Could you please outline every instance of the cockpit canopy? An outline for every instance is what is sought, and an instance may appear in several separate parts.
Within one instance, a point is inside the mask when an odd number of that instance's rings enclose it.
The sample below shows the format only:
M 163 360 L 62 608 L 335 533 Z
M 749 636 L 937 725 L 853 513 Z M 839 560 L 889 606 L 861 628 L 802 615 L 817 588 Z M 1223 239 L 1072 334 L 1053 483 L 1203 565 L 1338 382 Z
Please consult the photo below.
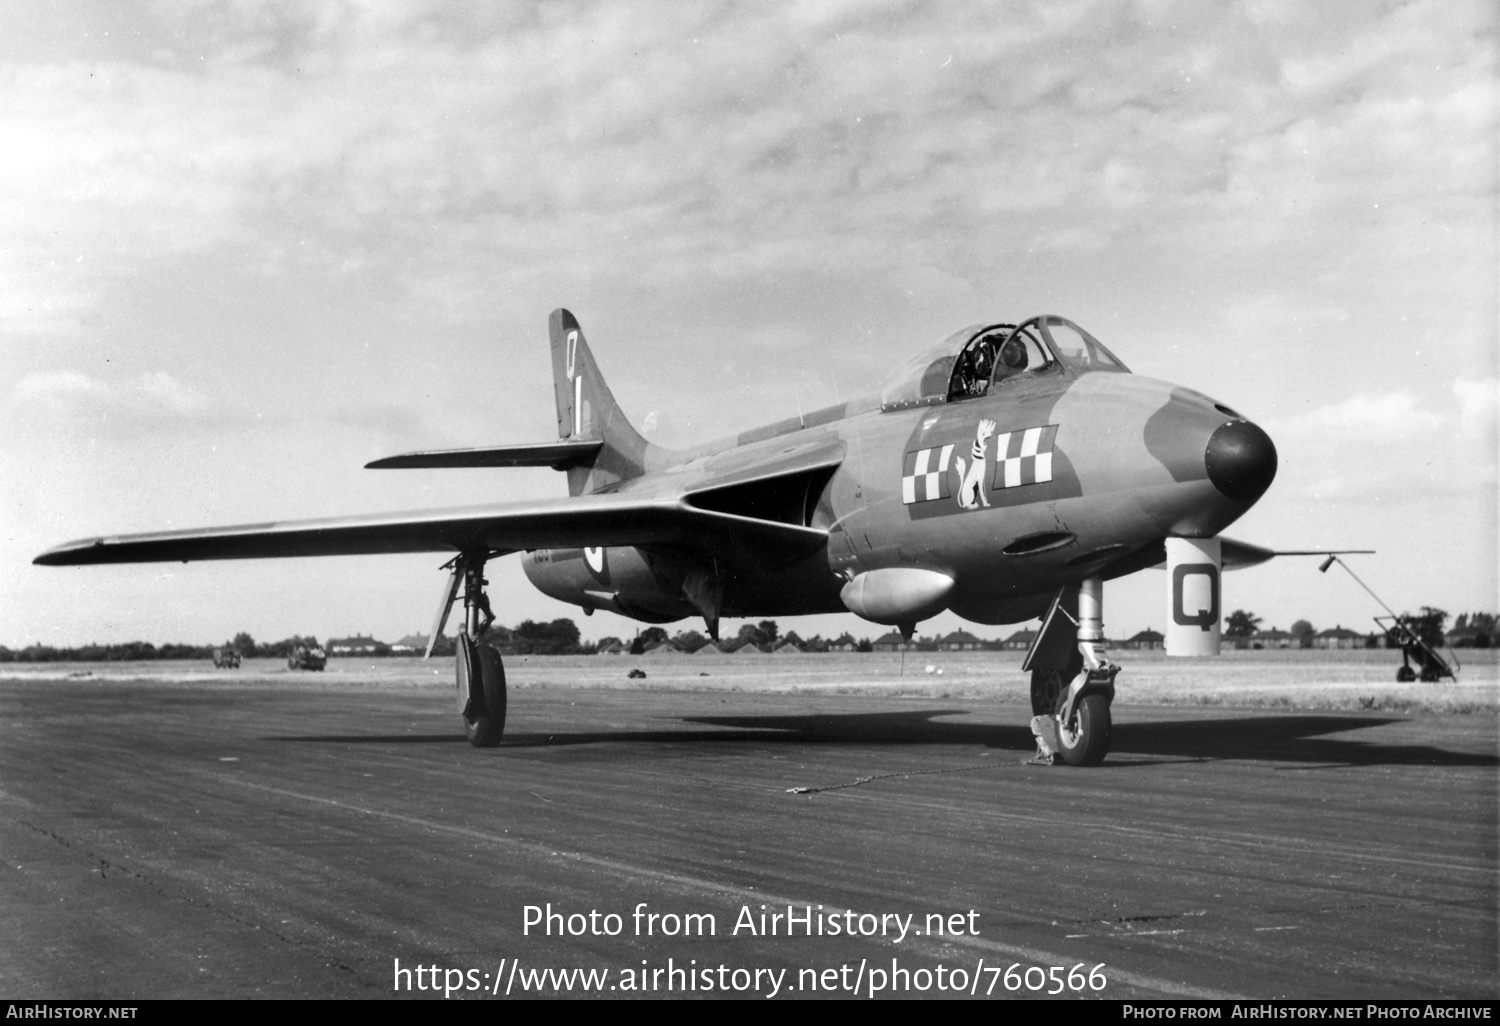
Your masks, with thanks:
M 953 401 L 988 394 L 992 388 L 1008 387 L 1020 381 L 1098 371 L 1129 373 L 1128 368 L 1087 332 L 1063 318 L 1046 314 L 1020 324 L 970 325 L 901 364 L 886 378 L 882 388 L 882 409 L 895 409 Z

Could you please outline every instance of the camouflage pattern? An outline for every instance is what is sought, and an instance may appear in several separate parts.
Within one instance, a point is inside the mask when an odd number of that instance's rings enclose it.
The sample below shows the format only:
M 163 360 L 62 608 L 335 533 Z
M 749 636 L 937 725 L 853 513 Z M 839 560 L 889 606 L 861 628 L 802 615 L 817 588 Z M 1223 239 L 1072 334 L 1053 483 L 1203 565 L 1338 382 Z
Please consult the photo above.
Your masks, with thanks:
M 720 616 L 767 617 L 844 611 L 847 585 L 872 572 L 908 567 L 952 580 L 942 590 L 949 609 L 979 624 L 1014 623 L 1040 615 L 1060 589 L 1090 577 L 1113 578 L 1161 562 L 1165 538 L 1213 538 L 1252 506 L 1275 476 L 1276 450 L 1263 431 L 1234 411 L 1186 388 L 1134 375 L 1085 332 L 1058 317 L 963 329 L 900 367 L 878 397 L 846 402 L 688 450 L 668 450 L 644 440 L 617 406 L 575 317 L 558 309 L 549 322 L 559 441 L 390 457 L 374 467 L 550 465 L 567 473 L 569 497 L 452 509 L 83 539 L 38 556 L 45 565 L 413 551 L 456 552 L 481 560 L 524 550 L 524 572 L 541 591 L 564 601 L 657 623 L 700 615 L 714 628 Z M 1028 369 L 959 387 L 957 374 L 995 359 L 1004 340 L 1025 337 L 1032 349 Z M 1225 552 L 1252 562 L 1271 553 L 1225 541 Z M 934 591 L 924 584 L 924 612 Z

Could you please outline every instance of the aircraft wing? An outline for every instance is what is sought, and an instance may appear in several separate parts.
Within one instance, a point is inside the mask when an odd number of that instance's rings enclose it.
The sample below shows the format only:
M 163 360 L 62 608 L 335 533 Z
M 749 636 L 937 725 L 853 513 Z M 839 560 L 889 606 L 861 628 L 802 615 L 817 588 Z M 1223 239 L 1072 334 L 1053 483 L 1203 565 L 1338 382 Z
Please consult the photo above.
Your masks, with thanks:
M 676 495 L 638 495 L 626 492 L 473 506 L 458 508 L 295 521 L 282 521 L 176 531 L 89 538 L 58 545 L 35 558 L 36 565 L 66 565 L 342 555 L 408 552 L 453 552 L 484 547 L 492 552 L 613 545 L 690 544 L 711 549 L 740 544 L 791 556 L 809 555 L 827 543 L 826 531 L 689 505 Z
M 591 439 L 443 450 L 412 452 L 379 459 L 365 465 L 367 469 L 408 469 L 545 466 L 561 470 L 586 461 L 600 451 L 604 444 L 602 440 Z

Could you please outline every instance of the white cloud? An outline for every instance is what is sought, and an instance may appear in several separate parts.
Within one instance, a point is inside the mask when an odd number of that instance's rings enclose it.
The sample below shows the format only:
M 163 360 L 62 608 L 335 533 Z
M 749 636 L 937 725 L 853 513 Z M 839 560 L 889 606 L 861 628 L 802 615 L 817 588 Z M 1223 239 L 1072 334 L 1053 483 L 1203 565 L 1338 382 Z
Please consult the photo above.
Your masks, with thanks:
M 1305 345 L 1348 322 L 1351 316 L 1349 310 L 1334 306 L 1309 307 L 1295 297 L 1262 294 L 1245 298 L 1230 305 L 1223 315 L 1227 326 L 1234 336 L 1251 345 L 1264 348 L 1276 342 L 1293 341 Z
M 69 371 L 50 371 L 29 374 L 15 385 L 14 392 L 18 399 L 50 405 L 57 405 L 73 401 L 80 397 L 108 395 L 109 389 L 103 383 L 78 373 Z
M 1420 409 L 1417 397 L 1408 391 L 1358 394 L 1338 403 L 1320 407 L 1303 414 L 1277 419 L 1273 434 L 1315 440 L 1325 440 L 1334 437 L 1374 444 L 1400 440 L 1419 440 L 1434 434 L 1442 423 L 1443 415 Z
M 1431 399 L 1425 403 L 1410 391 L 1367 392 L 1268 425 L 1281 451 L 1283 471 L 1277 487 L 1303 500 L 1337 503 L 1352 511 L 1367 503 L 1391 508 L 1430 503 L 1436 496 L 1474 501 L 1493 496 L 1497 478 L 1495 442 L 1497 408 L 1500 391 L 1494 378 L 1477 380 L 1457 379 L 1451 385 L 1452 403 Z
M 1496 444 L 1497 421 L 1500 417 L 1500 381 L 1493 377 L 1478 380 L 1456 379 L 1453 384 L 1453 391 L 1459 406 L 1458 418 L 1461 432 L 1465 436 L 1485 442 L 1492 453 Z
M 87 253 L 91 264 L 71 276 L 32 275 L 0 312 L 13 329 L 53 322 L 148 261 L 236 245 L 264 252 L 266 269 L 347 267 L 422 266 L 405 287 L 430 298 L 467 295 L 463 280 L 492 253 L 542 279 L 558 269 L 615 274 L 591 244 L 602 224 L 634 235 L 634 272 L 755 274 L 767 266 L 821 268 L 830 249 L 858 275 L 895 266 L 909 237 L 941 238 L 950 249 L 987 232 L 1030 234 L 1041 217 L 1071 251 L 1090 253 L 1128 224 L 1192 249 L 1284 237 L 1324 218 L 1345 217 L 1366 184 L 1377 192 L 1420 156 L 1434 196 L 1474 180 L 1494 106 L 1472 81 L 1484 68 L 1451 62 L 1476 15 L 1424 7 L 1430 15 L 1249 21 L 1236 8 L 1162 10 L 1104 3 L 1017 17 L 902 5 L 831 11 L 613 4 L 507 13 L 419 4 L 371 9 L 192 3 L 172 15 L 167 58 L 19 65 L 0 84 L 0 137 L 15 140 L 0 173 L 13 202 L 0 209 L 8 278 Z M 1201 236 L 1181 224 L 1212 210 Z
M 210 422 L 238 419 L 238 415 L 212 401 L 209 396 L 184 384 L 165 371 L 147 372 L 127 381 L 107 382 L 72 371 L 58 370 L 31 373 L 22 378 L 12 389 L 16 399 L 34 412 L 80 425 L 107 423 L 114 427 L 159 427 L 177 424 L 203 425 Z

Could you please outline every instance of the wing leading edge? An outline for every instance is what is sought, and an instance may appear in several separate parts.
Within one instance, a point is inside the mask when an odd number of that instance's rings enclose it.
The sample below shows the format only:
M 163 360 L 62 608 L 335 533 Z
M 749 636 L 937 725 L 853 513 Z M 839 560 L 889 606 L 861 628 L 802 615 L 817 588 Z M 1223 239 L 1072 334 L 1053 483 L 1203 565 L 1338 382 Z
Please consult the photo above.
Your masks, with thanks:
M 452 552 L 483 548 L 492 552 L 608 545 L 688 544 L 712 550 L 741 545 L 797 556 L 810 554 L 827 543 L 826 531 L 690 506 L 676 496 L 635 496 L 628 493 L 582 496 L 423 511 L 237 525 L 178 531 L 87 538 L 58 545 L 33 560 L 40 565 L 71 565 L 372 554 L 410 552 Z

